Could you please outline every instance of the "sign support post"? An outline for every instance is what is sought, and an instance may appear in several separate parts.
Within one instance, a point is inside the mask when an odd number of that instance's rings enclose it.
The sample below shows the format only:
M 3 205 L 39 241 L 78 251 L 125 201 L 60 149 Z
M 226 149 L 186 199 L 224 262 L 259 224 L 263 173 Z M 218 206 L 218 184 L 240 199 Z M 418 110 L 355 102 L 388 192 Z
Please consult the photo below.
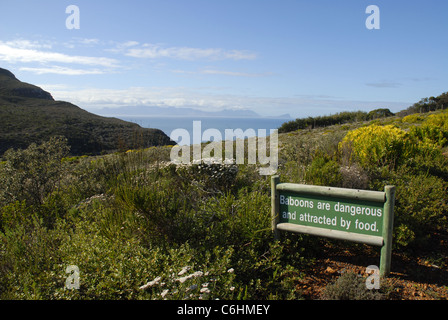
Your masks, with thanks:
M 386 197 L 386 201 L 384 207 L 383 230 L 383 234 L 382 234 L 384 242 L 381 249 L 380 268 L 380 276 L 387 276 L 390 272 L 391 259 L 392 245 L 392 237 L 394 214 L 395 190 L 395 186 L 386 186 L 385 189 Z
M 278 195 L 277 184 L 279 184 L 280 180 L 279 176 L 272 176 L 271 179 L 271 221 L 272 225 L 271 226 L 274 237 L 275 240 L 279 240 L 279 232 L 277 228 L 277 224 L 279 223 L 279 200 Z

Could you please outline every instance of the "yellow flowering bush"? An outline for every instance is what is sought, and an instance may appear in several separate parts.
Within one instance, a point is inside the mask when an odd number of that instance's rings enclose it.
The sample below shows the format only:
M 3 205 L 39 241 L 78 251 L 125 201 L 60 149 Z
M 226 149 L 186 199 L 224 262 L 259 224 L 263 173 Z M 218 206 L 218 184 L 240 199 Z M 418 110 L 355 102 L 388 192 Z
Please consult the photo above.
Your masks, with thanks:
M 345 152 L 350 152 L 349 157 L 350 161 L 356 161 L 366 168 L 374 168 L 380 166 L 387 166 L 391 168 L 395 168 L 401 160 L 406 158 L 414 152 L 415 146 L 407 132 L 392 125 L 380 126 L 375 124 L 366 127 L 362 127 L 355 130 L 349 131 L 342 141 L 339 146 L 340 151 Z
M 426 120 L 422 124 L 422 125 L 411 128 L 410 133 L 418 139 L 424 143 L 428 145 L 434 145 L 433 148 L 438 146 L 443 147 L 448 145 L 448 112 L 442 112 L 444 113 L 435 114 L 428 116 Z
M 413 137 L 417 138 L 420 142 L 428 147 L 433 148 L 437 148 L 438 146 L 443 147 L 447 145 L 448 139 L 448 131 L 440 127 L 430 124 L 425 123 L 424 125 L 416 127 L 411 128 L 410 133 Z
M 425 123 L 432 125 L 438 126 L 444 129 L 444 130 L 448 130 L 448 110 L 444 110 L 442 113 L 430 115 L 425 121 Z
M 419 113 L 415 114 L 413 114 L 406 116 L 401 119 L 401 122 L 406 123 L 416 123 L 420 122 L 424 120 L 424 116 Z
M 424 155 L 427 156 L 434 155 L 434 151 L 435 152 L 448 145 L 448 112 L 445 111 L 437 114 L 433 114 L 427 117 L 420 126 L 413 127 L 409 130 L 409 134 L 419 142 L 420 149 L 422 149 Z

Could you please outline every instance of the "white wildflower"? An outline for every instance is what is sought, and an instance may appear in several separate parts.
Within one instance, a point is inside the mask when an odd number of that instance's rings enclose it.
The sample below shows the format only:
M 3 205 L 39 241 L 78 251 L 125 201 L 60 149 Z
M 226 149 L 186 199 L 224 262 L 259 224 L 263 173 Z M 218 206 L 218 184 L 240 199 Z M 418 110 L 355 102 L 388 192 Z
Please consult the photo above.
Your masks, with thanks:
M 176 279 L 178 281 L 182 283 L 183 283 L 191 277 L 189 275 L 187 276 Z
M 197 271 L 191 275 L 195 276 L 194 277 L 202 276 L 204 273 L 201 271 Z
M 235 271 L 233 270 L 235 269 L 231 268 L 227 270 L 228 273 L 232 273 Z
M 205 287 L 203 288 L 201 288 L 200 292 L 203 293 L 210 293 L 210 292 L 209 288 Z
M 163 298 L 168 294 L 169 290 L 167 289 L 166 289 L 160 294 L 162 297 Z
M 180 276 L 184 274 L 192 268 L 190 266 L 186 266 L 182 268 L 182 269 L 178 274 L 178 276 Z
M 203 275 L 203 272 L 201 271 L 197 271 L 189 275 L 176 279 L 176 281 L 178 281 L 182 283 L 183 283 L 187 280 L 194 277 L 198 277 Z
M 158 284 L 161 279 L 160 275 L 159 277 L 156 277 L 155 279 L 140 287 L 139 288 L 139 289 L 144 290 L 148 288 L 149 287 L 151 287 Z

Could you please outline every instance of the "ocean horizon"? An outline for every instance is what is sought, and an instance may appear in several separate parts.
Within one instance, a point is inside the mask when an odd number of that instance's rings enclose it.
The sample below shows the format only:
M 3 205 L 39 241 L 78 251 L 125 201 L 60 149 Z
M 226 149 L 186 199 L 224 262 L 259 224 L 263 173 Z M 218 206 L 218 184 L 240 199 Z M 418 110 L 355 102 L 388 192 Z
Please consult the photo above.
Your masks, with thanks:
M 292 119 L 261 117 L 254 118 L 242 117 L 223 117 L 201 116 L 116 116 L 116 118 L 135 123 L 145 128 L 154 128 L 162 130 L 166 135 L 171 136 L 172 132 L 177 129 L 185 129 L 190 135 L 192 141 L 193 137 L 193 125 L 194 121 L 201 121 L 201 134 L 208 129 L 215 129 L 219 131 L 224 139 L 225 137 L 225 130 L 230 129 L 234 130 L 239 129 L 248 134 L 246 137 L 252 137 L 254 136 L 249 129 L 253 129 L 256 136 L 269 136 L 270 130 L 277 129 L 284 123 Z M 237 138 L 245 138 L 241 136 L 237 136 Z M 202 142 L 207 142 L 207 140 L 202 140 Z M 265 135 L 263 133 L 265 129 Z

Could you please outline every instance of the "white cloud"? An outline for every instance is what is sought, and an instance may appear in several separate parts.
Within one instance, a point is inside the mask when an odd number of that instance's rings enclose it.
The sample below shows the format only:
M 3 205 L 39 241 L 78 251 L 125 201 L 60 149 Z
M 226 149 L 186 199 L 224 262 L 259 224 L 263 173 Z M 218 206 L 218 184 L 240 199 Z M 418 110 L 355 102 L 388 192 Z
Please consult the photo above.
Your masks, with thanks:
M 37 62 L 42 64 L 45 63 L 52 63 L 56 62 L 58 63 L 77 64 L 93 66 L 112 67 L 117 67 L 118 61 L 114 59 L 104 57 L 74 56 L 56 52 L 31 49 L 33 43 L 23 42 L 4 42 L 0 41 L 0 61 L 5 61 L 11 63 L 15 63 L 19 62 L 24 63 Z
M 131 40 L 124 42 L 112 42 L 114 47 L 105 49 L 105 51 L 124 54 L 126 56 L 137 58 L 155 59 L 162 58 L 167 58 L 179 60 L 198 60 L 202 59 L 213 60 L 251 60 L 256 59 L 257 55 L 246 50 L 228 50 L 220 48 L 203 48 L 167 46 L 161 44 L 141 43 Z
M 19 63 L 23 64 L 19 70 L 39 74 L 56 74 L 69 76 L 102 74 L 109 73 L 115 68 L 123 68 L 126 63 L 120 60 L 131 57 L 138 59 L 157 59 L 164 58 L 187 61 L 200 60 L 210 61 L 223 60 L 249 60 L 256 59 L 256 54 L 245 50 L 230 50 L 219 48 L 203 48 L 167 46 L 163 44 L 156 44 L 142 43 L 132 40 L 122 42 L 110 41 L 104 41 L 94 38 L 79 38 L 75 37 L 67 42 L 59 43 L 43 39 L 37 40 L 16 39 L 9 41 L 0 41 L 0 61 L 13 64 Z M 185 73 L 239 77 L 259 77 L 269 75 L 267 74 L 220 70 L 206 67 L 196 72 L 183 72 Z M 92 47 L 94 46 L 103 51 L 122 55 L 122 59 L 115 59 L 107 56 L 75 55 L 68 53 L 67 48 L 72 49 L 80 47 Z
M 155 44 L 144 44 L 137 48 L 130 48 L 125 51 L 125 55 L 137 58 L 147 58 L 151 59 L 162 58 L 168 58 L 180 60 L 196 60 L 200 59 L 217 60 L 252 60 L 256 58 L 256 54 L 243 50 L 227 50 L 220 48 L 208 48 L 176 47 L 165 47 Z
M 21 49 L 51 49 L 52 47 L 51 43 L 47 42 L 47 41 L 43 43 L 42 42 L 26 40 L 27 39 L 17 39 L 9 41 L 3 42 L 7 46 L 16 48 Z
M 101 107 L 116 107 L 130 105 L 176 106 L 180 107 L 199 102 L 191 93 L 187 92 L 184 88 L 154 87 L 132 87 L 125 89 L 104 89 L 92 88 L 76 90 L 56 90 L 51 94 L 59 100 L 67 100 L 80 106 Z
M 81 38 L 79 40 L 78 38 L 78 42 L 81 44 L 86 45 L 94 45 L 99 44 L 100 40 L 95 38 Z
M 23 71 L 32 72 L 39 75 L 44 74 L 51 74 L 72 75 L 81 75 L 98 74 L 102 74 L 105 72 L 104 71 L 97 69 L 90 70 L 80 69 L 76 69 L 64 67 L 57 66 L 54 66 L 50 67 L 37 68 L 31 67 L 22 67 L 18 70 Z
M 367 111 L 378 108 L 389 108 L 394 112 L 401 110 L 410 104 L 405 103 L 376 101 L 357 101 L 333 98 L 334 99 L 325 99 L 313 97 L 274 97 L 250 95 L 252 96 L 226 93 L 219 93 L 217 88 L 207 87 L 194 89 L 182 87 L 133 87 L 119 90 L 92 88 L 68 91 L 61 88 L 50 92 L 55 99 L 68 101 L 92 112 L 96 112 L 105 107 L 142 106 L 154 106 L 163 107 L 167 106 L 196 108 L 204 111 L 228 109 L 250 109 L 262 115 L 272 116 L 289 113 L 294 117 L 301 117 L 334 114 L 342 110 L 349 111 L 363 110 Z
M 121 42 L 117 42 L 113 41 L 109 43 L 109 46 L 112 42 L 113 47 L 111 48 L 106 48 L 103 50 L 107 52 L 118 53 L 125 53 L 126 50 L 131 47 L 139 45 L 139 42 L 129 40 L 131 41 Z
M 220 75 L 236 77 L 264 77 L 273 75 L 274 74 L 270 72 L 260 73 L 249 73 L 245 72 L 229 71 L 223 70 L 207 69 L 203 69 L 199 71 L 190 71 L 178 69 L 171 70 L 172 73 L 185 74 L 193 74 L 191 75 L 197 74 L 216 75 Z
M 69 49 L 73 49 L 77 47 L 93 47 L 93 46 L 101 44 L 101 40 L 94 38 L 84 38 L 74 37 L 68 41 L 61 43 L 64 47 Z
M 262 77 L 272 75 L 272 73 L 252 73 L 240 72 L 230 71 L 218 70 L 210 69 L 206 69 L 201 71 L 202 74 L 221 75 L 231 76 L 242 77 Z
M 139 42 L 135 41 L 127 41 L 127 42 L 120 44 L 124 47 L 130 47 L 135 46 L 139 44 Z

